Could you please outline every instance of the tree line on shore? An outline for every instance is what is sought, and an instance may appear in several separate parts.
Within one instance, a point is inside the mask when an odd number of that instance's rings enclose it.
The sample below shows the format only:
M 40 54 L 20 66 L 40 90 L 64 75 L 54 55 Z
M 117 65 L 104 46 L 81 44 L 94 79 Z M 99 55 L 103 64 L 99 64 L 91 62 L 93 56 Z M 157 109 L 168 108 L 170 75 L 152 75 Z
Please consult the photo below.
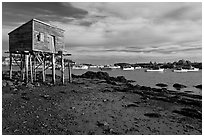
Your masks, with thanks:
M 184 68 L 188 69 L 192 67 L 193 67 L 197 68 L 202 69 L 202 62 L 190 62 L 192 61 L 182 59 L 182 60 L 172 62 L 164 63 L 160 63 L 154 62 L 154 63 L 150 61 L 149 63 L 132 63 L 134 64 L 126 63 L 115 63 L 114 66 L 118 66 L 122 67 L 129 66 L 135 67 L 139 66 L 144 68 L 148 68 L 157 67 L 168 69 L 179 68 Z

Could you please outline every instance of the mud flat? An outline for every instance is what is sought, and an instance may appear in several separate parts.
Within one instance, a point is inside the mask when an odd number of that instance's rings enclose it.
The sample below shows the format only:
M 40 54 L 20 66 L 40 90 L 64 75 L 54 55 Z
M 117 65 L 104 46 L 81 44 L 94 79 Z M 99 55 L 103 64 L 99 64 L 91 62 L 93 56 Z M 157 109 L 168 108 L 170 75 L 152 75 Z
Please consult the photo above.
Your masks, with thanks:
M 14 73 L 14 80 L 8 80 L 8 73 L 4 71 L 2 82 L 2 131 L 3 135 L 55 135 L 83 135 L 89 135 L 116 134 L 153 135 L 175 135 L 179 134 L 202 135 L 202 95 L 194 95 L 189 92 L 179 92 L 167 90 L 166 88 L 152 88 L 139 85 L 133 86 L 130 81 L 121 76 L 117 77 L 109 77 L 108 73 L 100 72 L 88 72 L 80 76 L 73 75 L 73 82 L 62 85 L 58 84 L 54 85 L 50 84 L 51 78 L 48 74 L 47 79 L 48 81 L 44 83 L 40 82 L 40 73 L 38 82 L 25 84 L 24 82 L 19 81 L 18 72 Z

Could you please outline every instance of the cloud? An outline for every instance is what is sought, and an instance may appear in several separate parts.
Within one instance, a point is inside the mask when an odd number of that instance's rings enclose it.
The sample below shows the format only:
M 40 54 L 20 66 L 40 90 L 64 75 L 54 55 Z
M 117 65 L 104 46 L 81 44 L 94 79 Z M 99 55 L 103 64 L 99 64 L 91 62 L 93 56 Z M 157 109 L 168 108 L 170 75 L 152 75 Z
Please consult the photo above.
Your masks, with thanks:
M 33 18 L 36 18 L 41 19 L 45 21 L 48 21 L 53 20 L 51 21 L 69 22 L 69 19 L 65 18 L 68 17 L 79 18 L 83 18 L 88 12 L 79 8 L 76 8 L 71 5 L 72 4 L 66 3 L 66 6 L 61 3 L 55 2 L 3 2 L 2 4 L 2 8 L 3 12 L 2 15 L 3 21 L 3 25 L 7 24 L 8 23 L 20 22 L 25 21 L 25 22 Z
M 3 32 L 6 32 L 13 27 L 17 27 L 21 23 L 28 21 L 33 16 L 48 22 L 65 30 L 65 41 L 67 50 L 72 52 L 73 57 L 79 59 L 81 58 L 89 60 L 94 57 L 98 58 L 105 57 L 113 58 L 113 56 L 120 58 L 125 57 L 134 60 L 134 58 L 138 58 L 145 60 L 152 58 L 157 59 L 162 56 L 168 60 L 172 55 L 176 58 L 184 57 L 201 58 L 202 38 L 202 3 L 163 3 L 159 2 L 155 3 L 120 3 L 122 2 L 114 3 L 98 3 L 100 2 L 92 3 L 89 2 L 85 3 L 76 3 L 16 3 L 3 3 Z

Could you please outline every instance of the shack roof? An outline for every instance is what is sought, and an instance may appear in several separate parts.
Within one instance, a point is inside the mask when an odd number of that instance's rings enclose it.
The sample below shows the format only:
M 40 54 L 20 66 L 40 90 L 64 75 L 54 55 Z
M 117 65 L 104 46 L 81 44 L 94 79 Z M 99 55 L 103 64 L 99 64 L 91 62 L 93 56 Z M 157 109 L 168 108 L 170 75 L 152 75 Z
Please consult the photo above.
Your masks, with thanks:
M 59 29 L 64 32 L 65 30 L 62 29 L 57 27 L 57 26 L 52 25 L 47 23 L 34 18 L 35 19 L 32 19 L 29 21 L 23 24 L 17 28 L 8 33 L 9 36 L 10 34 L 18 29 L 23 26 L 32 21 L 35 21 L 45 25 L 51 27 L 58 29 Z

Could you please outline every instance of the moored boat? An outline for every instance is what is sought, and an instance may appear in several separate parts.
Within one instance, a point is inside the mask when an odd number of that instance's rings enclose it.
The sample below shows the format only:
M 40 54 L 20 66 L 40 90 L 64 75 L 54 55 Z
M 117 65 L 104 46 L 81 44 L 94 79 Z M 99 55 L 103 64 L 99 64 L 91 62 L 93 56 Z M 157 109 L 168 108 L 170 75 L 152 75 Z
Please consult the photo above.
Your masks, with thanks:
M 121 69 L 123 70 L 134 70 L 134 67 L 128 66 L 126 66 Z
M 142 69 L 142 67 L 141 66 L 137 66 L 133 69 Z
M 192 68 L 188 69 L 179 68 L 175 69 L 174 68 L 173 72 L 194 72 L 199 71 L 199 68 Z
M 74 69 L 88 69 L 88 66 L 84 65 L 75 65 L 71 68 Z
M 160 68 L 159 68 L 157 69 L 150 69 L 144 70 L 147 72 L 163 72 L 165 70 Z
M 178 69 L 174 69 L 173 72 L 179 72 L 177 73 L 187 72 L 187 69 L 177 68 Z
M 112 70 L 112 68 L 107 65 L 106 65 L 102 67 L 100 67 L 100 70 Z
M 189 72 L 194 72 L 199 71 L 199 68 L 192 68 L 187 70 Z

